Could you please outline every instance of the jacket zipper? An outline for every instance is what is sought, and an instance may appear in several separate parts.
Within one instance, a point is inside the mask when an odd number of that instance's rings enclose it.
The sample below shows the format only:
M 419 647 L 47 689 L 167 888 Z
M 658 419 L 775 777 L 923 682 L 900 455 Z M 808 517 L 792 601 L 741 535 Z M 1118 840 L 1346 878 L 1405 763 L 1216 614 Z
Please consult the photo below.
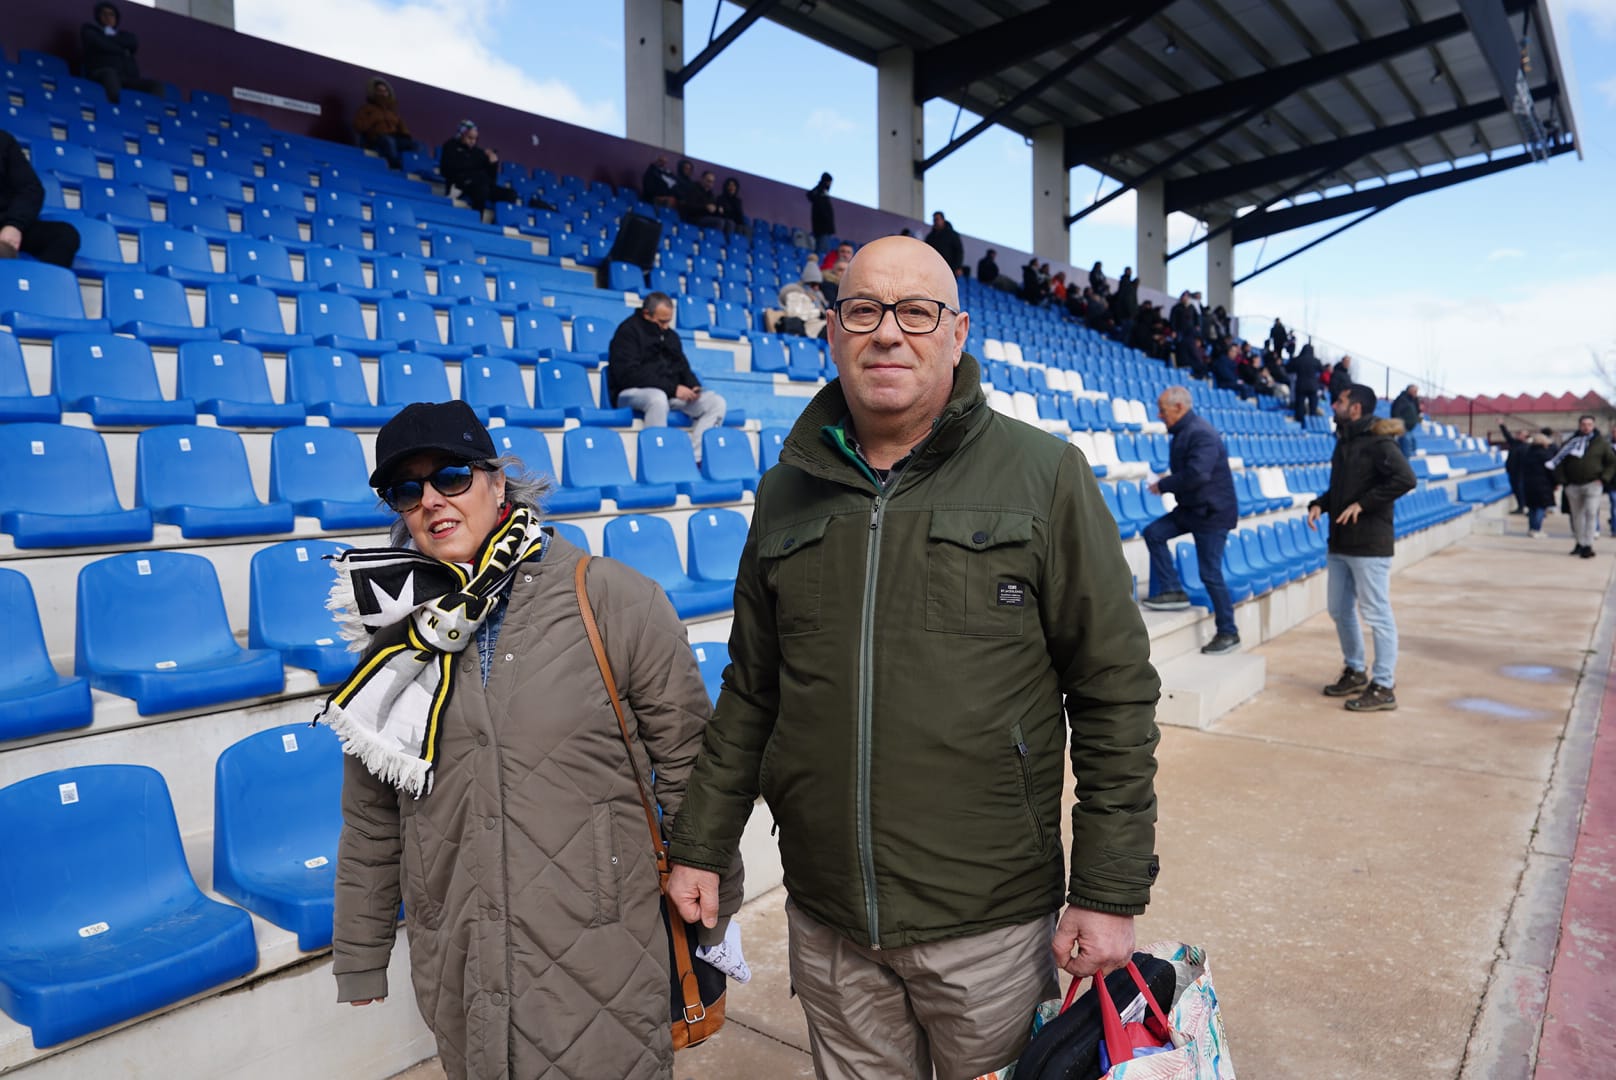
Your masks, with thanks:
M 1033 800 L 1032 777 L 1029 754 L 1020 725 L 1016 724 L 1012 729 L 1012 739 L 1018 756 L 1021 775 L 1024 803 L 1037 840 L 1042 846 L 1043 838 L 1041 821 Z
M 870 739 L 873 716 L 873 666 L 874 602 L 879 564 L 882 498 L 879 493 L 872 502 L 866 564 L 866 578 L 860 624 L 858 716 L 857 793 L 857 839 L 861 873 L 866 900 L 866 912 L 872 949 L 880 950 L 878 901 L 876 896 L 870 800 Z

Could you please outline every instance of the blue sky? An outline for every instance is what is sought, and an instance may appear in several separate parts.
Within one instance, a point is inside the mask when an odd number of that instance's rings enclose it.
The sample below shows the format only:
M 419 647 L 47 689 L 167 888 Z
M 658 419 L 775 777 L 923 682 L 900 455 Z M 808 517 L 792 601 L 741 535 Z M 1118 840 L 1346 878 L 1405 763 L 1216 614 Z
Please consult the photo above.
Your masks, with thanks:
M 1437 389 L 1470 393 L 1597 389 L 1616 399 L 1616 387 L 1597 374 L 1595 357 L 1616 366 L 1616 0 L 1554 0 L 1565 24 L 1575 73 L 1584 161 L 1572 155 L 1411 200 L 1240 288 L 1235 299 L 1238 314 L 1283 317 L 1338 346 Z M 235 0 L 239 30 L 622 135 L 624 131 L 623 8 L 616 0 L 344 0 Z M 838 195 L 872 205 L 876 202 L 875 70 L 762 20 L 694 80 L 685 97 L 686 153 L 804 186 L 826 167 L 836 173 Z M 1015 248 L 1030 248 L 1030 149 L 1019 135 L 995 127 L 927 173 L 926 208 L 945 210 L 961 231 Z M 1098 257 L 1113 274 L 1133 262 L 1134 226 L 1131 196 L 1072 229 L 1071 261 L 1084 267 Z M 935 100 L 924 109 L 928 153 L 977 119 Z M 685 0 L 685 52 L 693 57 L 708 40 L 715 0 Z M 1170 264 L 1170 290 L 1204 286 L 1205 258 L 1197 251 Z M 1264 258 L 1270 261 L 1340 222 L 1269 239 Z M 1098 177 L 1081 168 L 1072 174 L 1072 206 L 1092 199 Z M 1257 265 L 1259 243 L 1236 249 L 1236 276 Z M 1195 227 L 1187 218 L 1170 223 L 1173 247 Z M 717 18 L 721 30 L 741 9 L 724 2 Z

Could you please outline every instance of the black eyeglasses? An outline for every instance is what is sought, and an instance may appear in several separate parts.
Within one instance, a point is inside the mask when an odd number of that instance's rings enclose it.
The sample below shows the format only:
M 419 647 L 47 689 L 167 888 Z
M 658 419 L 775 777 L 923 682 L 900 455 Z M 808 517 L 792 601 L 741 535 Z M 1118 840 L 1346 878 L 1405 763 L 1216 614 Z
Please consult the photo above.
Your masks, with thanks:
M 425 476 L 395 480 L 393 484 L 378 491 L 381 497 L 391 509 L 398 513 L 405 513 L 416 509 L 422 502 L 425 487 L 428 483 L 443 497 L 453 497 L 463 494 L 471 487 L 476 467 L 466 464 L 444 466 Z
M 901 299 L 889 304 L 868 298 L 854 297 L 838 300 L 833 306 L 842 329 L 852 333 L 873 333 L 887 313 L 892 311 L 897 327 L 906 334 L 924 335 L 934 332 L 939 327 L 943 311 L 959 314 L 958 310 L 939 300 L 920 298 Z

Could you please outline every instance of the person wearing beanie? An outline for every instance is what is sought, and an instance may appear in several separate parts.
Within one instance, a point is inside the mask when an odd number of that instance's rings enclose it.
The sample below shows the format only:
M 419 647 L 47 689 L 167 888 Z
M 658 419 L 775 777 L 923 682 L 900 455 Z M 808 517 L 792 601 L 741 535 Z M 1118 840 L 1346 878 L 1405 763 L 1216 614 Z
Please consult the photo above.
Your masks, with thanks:
M 139 42 L 135 34 L 121 28 L 121 13 L 115 4 L 103 0 L 92 7 L 92 20 L 80 27 L 80 39 L 83 57 L 83 69 L 86 77 L 103 84 L 109 103 L 118 104 L 123 88 L 159 95 L 164 91 L 161 83 L 141 76 L 135 57 Z
M 517 201 L 518 197 L 513 188 L 498 184 L 498 153 L 478 146 L 480 134 L 475 121 L 467 119 L 460 122 L 453 137 L 443 144 L 439 157 L 439 172 L 450 187 L 458 189 L 459 195 L 469 206 L 481 213 L 491 203 Z

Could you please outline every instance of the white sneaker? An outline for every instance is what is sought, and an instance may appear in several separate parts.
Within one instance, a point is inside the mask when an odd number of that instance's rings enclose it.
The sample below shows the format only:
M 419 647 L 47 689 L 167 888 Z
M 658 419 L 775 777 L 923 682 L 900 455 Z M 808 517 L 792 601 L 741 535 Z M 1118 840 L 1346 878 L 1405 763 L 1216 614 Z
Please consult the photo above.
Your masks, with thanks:
M 1544 533 L 1540 530 L 1530 531 L 1527 533 L 1528 538 L 1536 540 L 1542 539 Z
M 705 961 L 738 983 L 748 983 L 751 977 L 750 969 L 743 956 L 739 923 L 732 918 L 726 930 L 724 940 L 717 945 L 700 947 L 696 950 L 696 956 Z

